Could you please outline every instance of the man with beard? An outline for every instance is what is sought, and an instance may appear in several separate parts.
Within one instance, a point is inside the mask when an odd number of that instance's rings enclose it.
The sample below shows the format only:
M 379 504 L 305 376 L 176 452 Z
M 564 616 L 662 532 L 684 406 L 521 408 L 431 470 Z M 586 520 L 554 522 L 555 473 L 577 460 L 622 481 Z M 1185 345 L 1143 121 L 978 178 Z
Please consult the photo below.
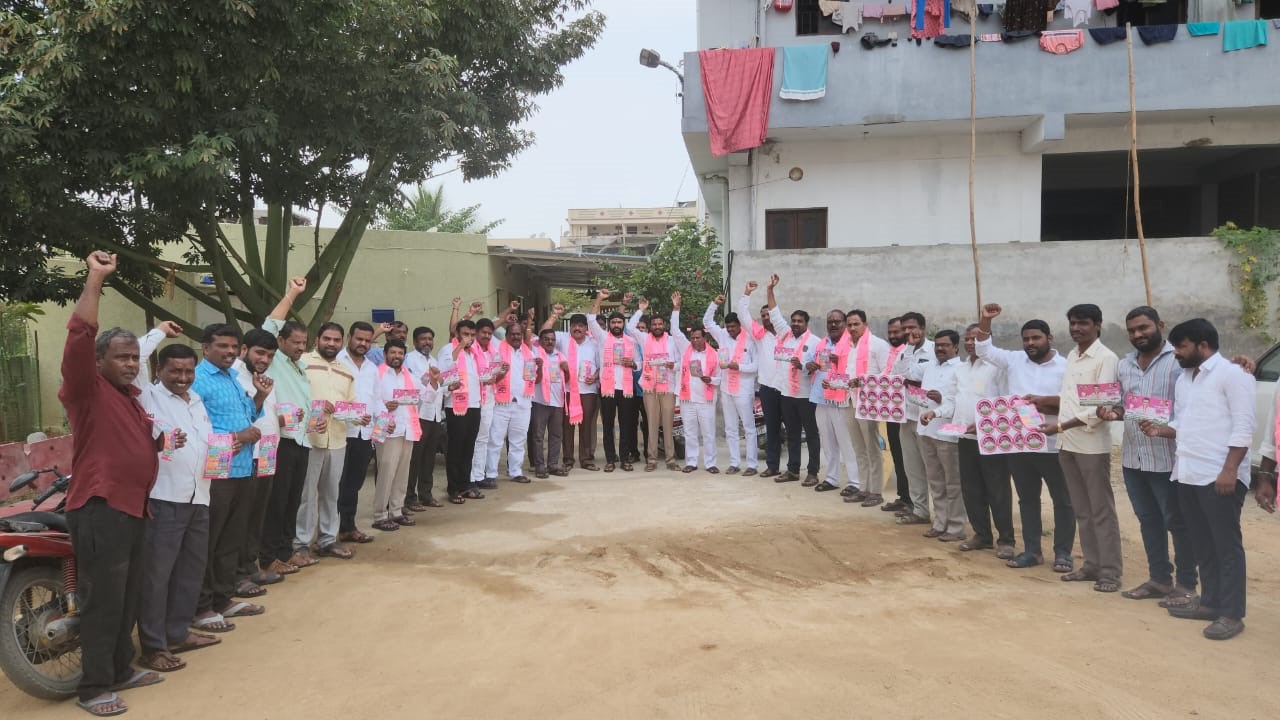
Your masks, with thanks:
M 429 507 L 441 507 L 441 503 L 433 497 L 434 473 L 437 455 L 442 445 L 445 433 L 443 406 L 445 391 L 441 388 L 439 367 L 432 355 L 435 333 L 430 327 L 421 326 L 414 329 L 413 334 L 414 350 L 407 353 L 403 366 L 418 379 L 423 388 L 418 410 L 421 435 L 414 445 L 404 506 L 410 512 L 423 512 Z
M 667 322 L 656 314 L 649 318 L 648 333 L 636 329 L 649 306 L 647 297 L 638 301 L 638 309 L 629 322 L 628 330 L 634 340 L 642 346 L 643 366 L 640 384 L 644 392 L 643 399 L 648 428 L 646 471 L 651 472 L 657 468 L 658 456 L 659 428 L 662 432 L 667 469 L 677 470 L 673 432 L 676 394 L 681 374 L 677 361 L 682 352 L 677 338 L 667 332 Z M 671 328 L 678 327 L 681 295 L 678 290 L 672 296 Z
M 536 377 L 529 429 L 529 458 L 537 478 L 545 479 L 549 474 L 562 477 L 568 474 L 565 468 L 555 462 L 561 455 L 563 443 L 560 435 L 564 421 L 565 384 L 569 373 L 569 366 L 556 347 L 556 332 L 549 328 L 541 331 L 538 337 L 538 345 L 534 349 L 534 362 L 536 369 Z
M 772 305 L 768 301 L 760 309 L 758 321 L 753 321 L 750 306 L 750 296 L 758 287 L 758 282 L 753 280 L 747 283 L 738 305 L 738 317 L 747 323 L 746 331 L 755 345 L 759 385 L 758 394 L 765 423 L 765 440 L 766 468 L 760 475 L 763 479 L 780 475 L 782 419 L 780 387 L 777 376 L 777 364 L 772 354 L 777 343 L 777 330 L 773 324 L 771 313 Z M 771 277 L 770 288 L 776 284 Z M 754 410 L 751 417 L 754 422 Z
M 743 327 L 738 313 L 726 313 L 723 329 L 715 322 L 715 313 L 726 301 L 725 296 L 719 295 L 709 304 L 703 318 L 703 326 L 719 345 L 719 362 L 722 373 L 720 386 L 725 430 L 730 465 L 725 474 L 736 474 L 742 469 L 741 448 L 745 438 L 746 459 L 743 477 L 755 476 L 758 471 L 758 456 L 757 433 L 754 415 L 754 404 L 756 379 L 759 366 L 757 343 Z
M 975 351 L 979 326 L 975 323 L 966 329 L 963 340 L 967 359 L 958 366 L 956 408 L 951 422 L 968 430 L 958 440 L 957 447 L 963 502 L 975 536 L 957 546 L 962 552 L 996 548 L 997 558 L 1008 560 L 1015 556 L 1015 537 L 1012 519 L 1012 494 L 1007 458 L 1003 455 L 981 455 L 976 432 L 977 419 L 976 405 L 979 400 L 1006 395 L 1006 372 L 988 360 L 979 357 Z
M 707 344 L 705 331 L 701 328 L 691 328 L 688 339 L 677 325 L 672 325 L 672 333 L 682 347 L 680 365 L 679 403 L 685 440 L 685 460 L 684 473 L 691 473 L 697 468 L 700 454 L 703 467 L 711 474 L 718 474 L 715 413 L 716 405 L 716 387 L 719 383 L 719 357 L 716 351 Z
M 847 388 L 832 387 L 827 379 L 832 373 L 848 376 L 851 368 L 850 357 L 853 345 L 846 331 L 846 314 L 839 310 L 831 310 L 826 317 L 827 336 L 818 343 L 811 355 L 806 356 L 804 369 L 812 378 L 809 400 L 814 407 L 826 469 L 825 479 L 814 487 L 815 491 L 824 492 L 839 489 L 841 467 L 845 470 L 847 487 L 857 493 L 861 490 L 857 459 L 853 449 L 851 434 L 852 414 L 850 392 Z
M 480 369 L 484 362 L 475 341 L 475 324 L 469 320 L 460 320 L 455 324 L 453 340 L 439 351 L 437 359 L 449 395 L 445 403 L 445 413 L 448 443 L 446 462 L 449 501 L 454 504 L 464 504 L 467 499 L 482 499 L 486 496 L 471 483 L 471 469 L 481 418 L 482 395 Z
M 271 387 L 261 385 L 252 399 L 245 391 L 231 368 L 239 354 L 242 335 L 238 327 L 227 324 L 214 324 L 206 327 L 202 339 L 203 359 L 196 368 L 192 390 L 202 398 L 215 434 L 232 435 L 234 453 L 227 476 L 213 478 L 210 485 L 208 553 L 204 585 L 201 592 L 194 627 L 217 632 L 235 627 L 226 621 L 233 617 L 259 615 L 264 611 L 263 607 L 247 602 L 233 600 L 237 593 L 237 570 L 246 543 L 257 483 L 254 473 L 254 446 L 262 434 L 254 424 L 262 414 L 262 405 Z
M 626 319 L 622 313 L 615 311 L 608 316 L 607 330 L 601 329 L 598 319 L 602 303 L 612 294 L 606 288 L 597 292 L 592 310 L 587 316 L 589 328 L 599 347 L 600 355 L 601 413 L 606 464 L 604 472 L 613 472 L 620 457 L 622 470 L 627 471 L 634 469 L 628 459 L 638 450 L 635 446 L 637 435 L 635 402 L 635 385 L 632 370 L 638 367 L 637 360 L 641 355 L 639 345 L 625 333 Z M 620 445 L 615 443 L 615 419 L 620 420 Z
M 883 503 L 883 463 L 879 435 L 879 421 L 857 419 L 851 410 L 849 414 L 851 425 L 852 446 L 857 460 L 860 482 L 852 483 L 841 492 L 845 502 L 857 503 L 864 507 L 873 507 Z M 896 355 L 886 341 L 873 335 L 868 327 L 865 310 L 853 309 L 847 313 L 847 333 L 852 344 L 850 365 L 847 373 L 856 386 L 857 378 L 865 375 L 882 373 Z M 851 404 L 856 404 L 857 396 L 855 391 Z M 896 423 L 888 423 L 892 427 L 897 428 Z
M 1094 591 L 1115 592 L 1119 590 L 1123 562 L 1119 527 L 1110 480 L 1111 437 L 1106 427 L 1098 417 L 1095 409 L 1082 406 L 1077 385 L 1115 383 L 1118 358 L 1101 341 L 1102 316 L 1100 308 L 1090 303 L 1071 307 L 1067 313 L 1071 337 L 1077 345 L 1068 355 L 1060 396 L 1058 422 L 1042 424 L 1041 429 L 1046 435 L 1059 437 L 1059 457 L 1076 517 L 1084 563 L 1082 567 L 1061 577 L 1063 581 L 1094 581 Z
M 905 409 L 905 422 L 900 434 L 905 469 L 908 477 L 908 485 L 911 509 L 897 512 L 898 524 L 930 524 L 929 499 L 930 491 L 919 426 L 920 406 L 909 402 Z M 926 320 L 922 314 L 915 312 L 906 312 L 900 319 L 907 342 L 891 370 L 893 374 L 904 376 L 908 385 L 919 386 L 927 369 L 938 364 L 934 344 L 925 336 Z
M 486 317 L 475 321 L 476 333 L 475 349 L 481 377 L 481 405 L 480 423 L 473 453 L 470 474 L 470 483 L 482 489 L 496 489 L 496 477 L 487 476 L 485 471 L 489 452 L 490 429 L 492 422 L 495 404 L 492 386 L 494 380 L 491 368 L 497 363 L 498 341 L 494 341 L 495 329 L 494 322 Z
M 570 373 L 566 383 L 566 410 L 563 431 L 563 468 L 572 468 L 575 461 L 575 432 L 577 433 L 578 465 L 586 470 L 598 471 L 599 467 L 594 464 L 596 418 L 599 412 L 599 351 L 597 341 L 589 334 L 587 315 L 574 314 L 569 319 L 570 329 L 568 333 L 556 331 L 556 346 L 568 364 Z M 556 304 L 542 329 L 554 329 L 565 312 L 564 305 Z
M 1202 632 L 1207 639 L 1227 640 L 1243 632 L 1246 601 L 1246 559 L 1241 539 L 1240 512 L 1250 481 L 1249 449 L 1255 425 L 1255 378 L 1218 354 L 1218 332 L 1206 319 L 1192 319 L 1174 327 L 1168 336 L 1182 370 L 1175 387 L 1173 418 L 1168 426 L 1145 420 L 1139 424 L 1145 435 L 1177 440 L 1175 471 L 1180 507 L 1185 516 L 1200 572 L 1202 591 L 1199 601 L 1167 609 L 1175 617 L 1212 622 Z
M 885 423 L 887 442 L 893 463 L 896 482 L 897 499 L 882 506 L 881 511 L 898 513 L 912 510 L 909 487 L 901 441 L 901 423 Z M 886 329 L 886 337 L 890 346 L 890 354 L 884 365 L 885 372 L 891 371 L 897 363 L 897 359 L 906 348 L 906 337 L 903 331 L 900 317 L 889 318 Z
M 385 361 L 384 349 L 375 345 L 380 341 L 385 342 L 391 340 L 397 340 L 403 343 L 407 341 L 408 327 L 403 321 L 394 320 L 388 323 L 382 323 L 376 328 L 370 341 L 371 346 L 366 354 L 365 358 L 371 362 L 375 368 L 380 367 Z
M 517 322 L 510 322 L 505 330 L 504 339 L 498 348 L 500 368 L 496 376 L 494 391 L 496 403 L 489 444 L 489 456 L 486 466 L 486 474 L 496 477 L 503 443 L 507 443 L 507 459 L 508 475 L 513 483 L 530 483 L 522 468 L 528 441 L 533 399 L 538 378 L 533 347 L 524 342 L 524 328 Z
M 402 526 L 413 526 L 417 523 L 404 512 L 403 500 L 406 495 L 414 444 L 420 439 L 421 429 L 418 417 L 418 406 L 423 388 L 413 373 L 403 366 L 407 348 L 401 340 L 389 339 L 384 345 L 385 363 L 379 367 L 371 413 L 391 413 L 391 418 L 384 437 L 375 441 L 378 462 L 373 508 L 374 528 L 383 531 L 393 531 Z
M 814 405 L 809 400 L 812 378 L 805 370 L 803 359 L 812 354 L 819 341 L 809 332 L 809 314 L 803 310 L 796 310 L 790 316 L 789 331 L 783 331 L 770 351 L 774 364 L 774 375 L 780 389 L 782 422 L 786 429 L 788 455 L 787 471 L 776 477 L 775 482 L 799 481 L 802 438 L 808 449 L 807 474 L 802 485 L 806 487 L 817 486 L 821 452 L 821 444 Z M 780 328 L 787 324 L 777 306 L 774 290 L 780 281 L 779 275 L 773 274 L 767 287 L 770 317 L 774 328 Z
M 1057 453 L 1055 438 L 1049 436 L 1041 450 L 1006 455 L 1017 493 L 1025 551 L 1006 561 L 1010 568 L 1027 568 L 1043 563 L 1042 544 L 1041 487 L 1047 486 L 1053 503 L 1054 525 L 1054 572 L 1067 573 L 1073 569 L 1072 550 L 1075 538 L 1074 513 Z M 1061 389 L 1066 362 L 1052 347 L 1052 335 L 1046 322 L 1036 319 L 1028 321 L 1021 328 L 1023 352 L 1010 351 L 993 346 L 990 323 L 1003 312 L 999 304 L 986 304 L 981 310 L 975 349 L 977 356 L 1005 371 L 1008 394 L 1021 397 L 1035 406 L 1048 422 L 1057 423 L 1057 394 Z
M 343 468 L 339 484 L 338 497 L 339 529 L 338 540 L 343 542 L 370 543 L 373 538 L 359 530 L 356 524 L 359 491 L 363 487 L 374 452 L 372 437 L 372 417 L 378 410 L 375 398 L 380 366 L 369 357 L 375 332 L 369 323 L 358 321 L 350 325 L 346 346 L 336 357 L 354 377 L 354 401 L 364 406 L 365 410 L 358 422 L 348 422 Z M 394 329 L 388 336 L 388 342 L 396 341 Z
M 1122 471 L 1128 496 L 1139 523 L 1150 576 L 1140 585 L 1121 594 L 1128 599 L 1164 598 L 1168 601 L 1184 604 L 1193 598 L 1197 584 L 1197 570 L 1189 533 L 1178 503 L 1177 486 L 1170 480 L 1174 466 L 1176 446 L 1172 439 L 1144 434 L 1139 428 L 1140 418 L 1126 418 L 1124 403 L 1116 406 L 1098 408 L 1097 415 L 1105 421 L 1123 421 Z M 1141 306 L 1130 311 L 1125 319 L 1128 336 L 1134 350 L 1119 360 L 1117 371 L 1123 397 L 1137 396 L 1167 401 L 1173 406 L 1175 386 L 1183 371 L 1176 359 L 1173 346 L 1163 338 L 1164 325 L 1154 307 Z M 1173 542 L 1174 562 L 1170 562 L 1169 536 Z
M 309 412 L 309 439 L 311 446 L 308 460 L 307 473 L 297 517 L 293 546 L 295 551 L 289 563 L 304 568 L 318 562 L 311 550 L 314 539 L 318 555 L 350 560 L 352 552 L 338 542 L 339 521 L 337 508 L 339 487 L 345 460 L 348 422 L 334 417 L 337 401 L 355 402 L 355 378 L 347 365 L 336 358 L 343 347 L 344 328 L 337 323 L 327 322 L 320 327 L 315 350 L 302 357 L 312 389 L 313 405 Z
M 242 388 L 251 396 L 257 395 L 257 384 L 263 384 L 270 389 L 262 405 L 262 416 L 253 424 L 259 429 L 260 439 L 253 449 L 255 481 L 255 491 L 246 536 L 246 543 L 241 555 L 237 572 L 237 596 L 244 598 L 264 595 L 266 590 L 256 591 L 255 587 L 283 581 L 283 576 L 276 572 L 259 566 L 258 558 L 261 553 L 263 526 L 274 485 L 275 467 L 267 467 L 269 458 L 264 455 L 263 447 L 274 447 L 277 463 L 281 424 L 278 412 L 278 401 L 273 380 L 266 374 L 278 349 L 278 340 L 274 334 L 256 327 L 245 334 L 240 357 L 233 366 Z

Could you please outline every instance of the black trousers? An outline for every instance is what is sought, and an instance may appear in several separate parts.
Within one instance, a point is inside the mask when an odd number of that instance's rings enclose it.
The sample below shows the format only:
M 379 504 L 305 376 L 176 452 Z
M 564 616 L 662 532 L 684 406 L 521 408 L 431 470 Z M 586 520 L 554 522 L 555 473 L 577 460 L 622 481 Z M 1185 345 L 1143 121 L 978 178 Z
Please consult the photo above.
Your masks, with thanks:
M 905 469 L 900 433 L 902 425 L 898 423 L 885 423 L 887 431 L 887 442 L 893 462 L 896 481 L 897 500 L 910 508 L 914 506 L 910 498 L 909 481 Z
M 982 456 L 977 441 L 961 437 L 958 442 L 959 466 L 963 499 L 967 514 L 977 540 L 986 544 L 1013 545 L 1015 540 L 1012 518 L 1012 495 L 1009 469 L 1005 457 L 998 455 Z M 997 535 L 993 537 L 992 527 L 993 521 Z
M 465 414 L 455 414 L 452 409 L 446 409 L 446 422 L 448 437 L 448 447 L 446 461 L 446 469 L 448 493 L 452 498 L 468 490 L 471 484 L 470 477 L 474 450 L 481 421 L 481 408 L 468 408 Z
M 801 429 L 803 429 L 808 450 L 807 473 L 816 475 L 820 469 L 821 449 L 816 419 L 816 407 L 806 398 L 794 398 L 783 395 L 781 400 L 782 420 L 786 428 L 788 457 L 787 466 L 789 472 L 798 473 L 800 468 L 801 440 Z
M 445 423 L 437 421 L 420 420 L 421 438 L 415 443 L 411 459 L 405 505 L 430 499 L 433 492 L 436 458 L 445 434 Z
M 145 654 L 163 651 L 186 640 L 196 611 L 207 561 L 209 510 L 208 506 L 151 499 L 149 503 L 151 518 L 146 522 L 144 564 L 138 623 L 139 644 Z
M 775 472 L 780 468 L 781 448 L 782 416 L 781 401 L 782 396 L 779 390 L 768 386 L 761 385 L 757 393 L 760 400 L 765 423 L 766 435 L 766 469 Z
M 1180 506 L 1190 534 L 1200 573 L 1201 591 L 1200 606 L 1215 610 L 1222 618 L 1243 619 L 1246 609 L 1246 558 L 1241 536 L 1240 515 L 1247 488 L 1243 483 L 1237 482 L 1233 495 L 1217 495 L 1213 484 L 1200 486 L 1178 483 L 1177 487 Z
M 601 414 L 603 430 L 603 440 L 606 464 L 618 464 L 620 456 L 626 461 L 639 451 L 636 446 L 637 428 L 637 407 L 640 403 L 637 398 L 624 396 L 621 391 L 615 391 L 613 395 L 601 394 Z M 615 419 L 620 425 L 620 446 L 615 440 Z
M 263 528 L 274 485 L 274 476 L 265 476 L 254 479 L 254 494 L 246 534 L 246 542 L 240 557 L 237 573 L 241 577 L 250 577 L 258 571 L 258 560 L 262 552 Z
M 83 675 L 78 687 L 79 699 L 88 700 L 109 691 L 110 687 L 129 679 L 133 673 L 131 665 L 135 655 L 132 633 L 138 614 L 143 567 L 145 521 L 111 508 L 102 497 L 93 497 L 82 507 L 66 513 L 77 569 L 79 602 L 81 606 L 80 632 Z
M 1076 529 L 1075 515 L 1059 460 L 1055 453 L 1035 453 L 1026 452 L 1006 455 L 1018 496 L 1020 517 L 1025 550 L 1037 554 L 1042 554 L 1042 544 L 1041 491 L 1042 483 L 1047 486 L 1053 503 L 1054 528 L 1053 545 L 1055 556 L 1071 554 L 1074 544 Z
M 356 438 L 347 438 L 343 470 L 340 479 L 337 506 L 339 514 L 339 532 L 348 532 L 357 529 L 355 520 L 358 507 L 358 495 L 365 481 L 369 465 L 374 453 L 372 440 Z
M 209 530 L 209 548 L 204 581 L 198 605 L 198 614 L 212 610 L 219 612 L 230 605 L 234 594 L 240 555 L 245 545 L 254 496 L 256 479 L 251 477 L 214 480 L 210 483 Z
M 293 554 L 292 544 L 296 529 L 296 517 L 305 480 L 309 453 L 309 449 L 287 438 L 282 438 L 277 451 L 277 471 L 273 481 L 262 526 L 261 548 L 259 552 L 259 562 L 264 568 L 275 560 L 286 562 Z
M 647 410 L 643 401 L 643 396 L 638 396 L 634 398 L 633 420 L 639 432 L 639 445 L 637 450 L 634 445 L 631 454 L 623 454 L 624 459 L 635 459 L 643 456 L 646 461 L 650 461 L 648 452 L 650 433 Z M 635 443 L 633 432 L 631 442 Z M 656 458 L 651 460 L 656 462 Z

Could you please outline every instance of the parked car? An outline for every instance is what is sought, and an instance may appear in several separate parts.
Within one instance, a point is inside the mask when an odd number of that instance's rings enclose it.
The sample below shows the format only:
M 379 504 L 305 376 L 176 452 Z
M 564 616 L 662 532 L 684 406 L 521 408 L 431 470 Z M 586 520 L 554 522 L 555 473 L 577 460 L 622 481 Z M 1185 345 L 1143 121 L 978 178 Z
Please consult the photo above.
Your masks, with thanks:
M 1261 458 L 1260 450 L 1267 433 L 1274 432 L 1274 427 L 1267 427 L 1271 408 L 1276 401 L 1276 384 L 1280 379 L 1280 342 L 1267 350 L 1257 359 L 1255 372 L 1256 384 L 1256 427 L 1251 452 L 1251 462 L 1256 468 Z

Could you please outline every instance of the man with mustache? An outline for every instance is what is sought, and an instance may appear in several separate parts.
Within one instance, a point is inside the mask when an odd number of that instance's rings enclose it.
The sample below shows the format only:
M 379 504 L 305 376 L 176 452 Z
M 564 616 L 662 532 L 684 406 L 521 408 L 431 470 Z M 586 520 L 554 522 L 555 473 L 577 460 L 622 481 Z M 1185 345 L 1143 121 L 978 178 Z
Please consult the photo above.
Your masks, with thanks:
M 743 325 L 739 314 L 732 312 L 726 314 L 723 328 L 715 322 L 715 313 L 725 303 L 726 298 L 720 294 L 709 304 L 703 318 L 704 329 L 719 343 L 720 355 L 722 408 L 730 465 L 725 474 L 737 474 L 741 469 L 743 477 L 755 476 L 758 472 L 758 456 L 757 433 L 754 414 L 755 387 L 759 367 L 757 342 Z M 744 443 L 745 444 L 745 470 L 740 459 Z
M 432 355 L 435 333 L 430 327 L 420 326 L 413 330 L 414 350 L 408 352 L 403 366 L 416 376 L 423 388 L 418 409 L 420 432 L 420 437 L 414 446 L 410 467 L 404 507 L 414 513 L 426 511 L 428 507 L 442 507 L 441 503 L 433 496 L 434 476 L 436 457 L 442 445 L 445 431 L 443 403 L 446 393 L 441 384 L 439 367 Z
M 602 329 L 598 320 L 602 304 L 612 293 L 606 289 L 599 289 L 592 310 L 587 316 L 589 328 L 600 349 L 601 413 L 606 464 L 603 471 L 612 473 L 621 458 L 621 470 L 628 471 L 634 469 L 628 459 L 639 452 L 635 446 L 637 438 L 635 384 L 632 371 L 637 368 L 641 356 L 639 344 L 625 332 L 626 317 L 616 310 L 607 317 L 607 330 Z M 620 443 L 615 444 L 615 418 L 620 422 Z
M 769 350 L 774 366 L 774 376 L 780 390 L 782 422 L 786 430 L 788 451 L 787 470 L 775 478 L 775 483 L 799 481 L 802 438 L 808 449 L 807 473 L 802 485 L 809 488 L 818 485 L 817 473 L 820 465 L 821 446 L 814 404 L 808 400 L 813 377 L 804 368 L 803 357 L 812 354 L 819 341 L 808 329 L 809 315 L 804 309 L 791 312 L 789 327 L 777 306 L 774 290 L 780 281 L 779 275 L 773 274 L 767 287 L 770 319 L 775 329 L 786 327 L 777 337 L 776 343 Z
M 337 401 L 355 402 L 355 378 L 348 367 L 338 359 L 345 333 L 343 326 L 333 322 L 327 322 L 320 326 L 314 351 L 303 357 L 312 393 L 312 406 L 309 410 L 308 438 L 311 446 L 308 459 L 306 478 L 299 506 L 293 542 L 294 553 L 289 563 L 302 568 L 319 562 L 312 551 L 313 540 L 318 554 L 345 560 L 353 556 L 351 551 L 338 542 L 337 536 L 339 531 L 338 494 L 345 460 L 348 422 L 367 423 L 367 416 L 357 421 L 343 421 L 334 417 Z
M 390 414 L 384 437 L 373 437 L 377 459 L 377 474 L 373 504 L 374 528 L 383 531 L 396 531 L 402 526 L 413 526 L 417 523 L 404 512 L 403 501 L 406 495 L 411 462 L 415 443 L 420 439 L 421 429 L 418 417 L 418 408 L 423 388 L 422 384 L 405 365 L 406 349 L 404 341 L 392 338 L 387 340 L 383 347 L 385 362 L 379 367 L 370 413 Z
M 242 388 L 251 396 L 256 396 L 259 383 L 270 389 L 262 404 L 262 415 L 254 424 L 261 436 L 252 451 L 255 461 L 255 489 L 246 535 L 246 540 L 237 571 L 237 595 L 242 598 L 258 596 L 266 593 L 260 586 L 282 582 L 283 575 L 258 564 L 262 548 L 263 527 L 274 486 L 275 468 L 267 468 L 268 459 L 264 445 L 274 444 L 277 465 L 281 425 L 274 382 L 267 373 L 278 349 L 278 340 L 274 334 L 255 327 L 244 334 L 240 357 L 233 366 Z
M 681 371 L 677 361 L 681 354 L 681 348 L 677 337 L 667 332 L 667 321 L 655 314 L 649 320 L 648 333 L 636 329 L 650 305 L 646 297 L 638 301 L 638 309 L 629 322 L 627 330 L 642 348 L 643 366 L 641 385 L 644 392 L 643 401 L 649 431 L 647 444 L 648 454 L 645 470 L 651 472 L 657 468 L 659 428 L 663 434 L 667 469 L 677 469 L 673 431 L 676 390 L 679 386 Z M 671 296 L 672 306 L 669 325 L 673 328 L 678 327 L 681 295 L 678 290 Z

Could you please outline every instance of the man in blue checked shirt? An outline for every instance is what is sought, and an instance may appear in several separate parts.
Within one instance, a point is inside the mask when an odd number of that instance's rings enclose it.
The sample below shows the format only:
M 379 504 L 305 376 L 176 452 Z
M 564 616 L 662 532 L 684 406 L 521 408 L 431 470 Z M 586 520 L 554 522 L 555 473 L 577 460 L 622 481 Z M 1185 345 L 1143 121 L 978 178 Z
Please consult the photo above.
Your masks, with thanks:
M 254 499 L 253 446 L 261 435 L 252 423 L 261 416 L 262 404 L 270 390 L 267 377 L 252 399 L 245 391 L 231 368 L 239 353 L 242 332 L 235 325 L 216 324 L 206 327 L 202 340 L 203 359 L 197 367 L 192 388 L 203 400 L 215 434 L 232 434 L 234 454 L 228 476 L 211 478 L 209 515 L 210 519 L 208 562 L 194 627 L 213 632 L 225 632 L 234 628 L 227 618 L 260 614 L 265 611 L 260 605 L 234 600 L 237 564 L 248 538 L 248 525 Z

